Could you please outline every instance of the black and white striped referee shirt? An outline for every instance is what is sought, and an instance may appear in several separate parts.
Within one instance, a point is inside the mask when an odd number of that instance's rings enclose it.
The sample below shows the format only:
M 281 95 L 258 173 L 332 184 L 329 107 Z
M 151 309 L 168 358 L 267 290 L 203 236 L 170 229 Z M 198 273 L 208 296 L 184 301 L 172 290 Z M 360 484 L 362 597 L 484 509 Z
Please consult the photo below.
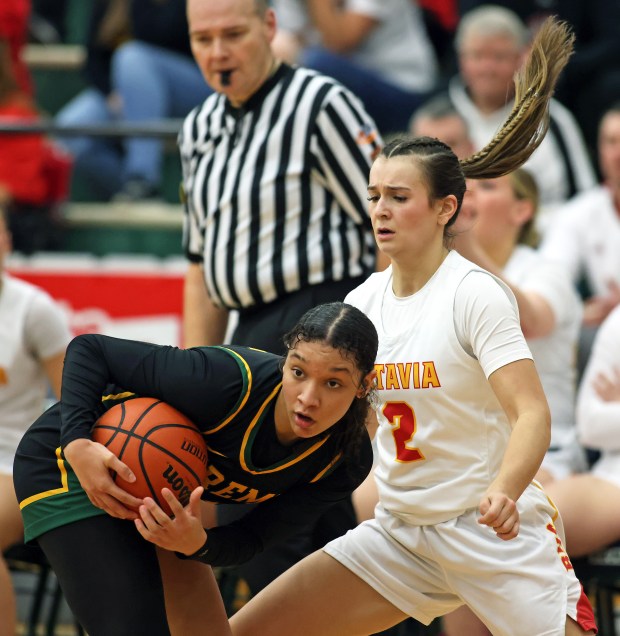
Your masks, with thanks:
M 245 308 L 272 301 L 309 285 L 366 275 L 374 270 L 375 244 L 367 212 L 366 193 L 370 164 L 382 144 L 375 126 L 359 100 L 335 80 L 304 68 L 295 68 L 282 64 L 241 109 L 234 109 L 223 95 L 215 93 L 186 117 L 179 139 L 185 194 L 184 248 L 190 261 L 203 263 L 207 288 L 213 303 L 230 309 Z

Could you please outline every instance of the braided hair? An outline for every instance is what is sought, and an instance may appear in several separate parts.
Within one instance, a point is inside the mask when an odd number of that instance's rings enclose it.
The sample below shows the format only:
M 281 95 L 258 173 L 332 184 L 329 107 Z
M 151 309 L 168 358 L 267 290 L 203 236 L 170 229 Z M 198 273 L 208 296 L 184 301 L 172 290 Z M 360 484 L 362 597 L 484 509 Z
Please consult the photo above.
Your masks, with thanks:
M 515 76 L 515 103 L 505 122 L 490 142 L 478 152 L 459 161 L 448 145 L 435 138 L 425 137 L 395 139 L 382 148 L 379 156 L 387 158 L 398 156 L 415 156 L 419 161 L 419 168 L 428 188 L 430 199 L 436 200 L 453 194 L 457 200 L 457 210 L 445 227 L 452 225 L 456 221 L 466 189 L 465 179 L 490 179 L 505 175 L 520 167 L 538 147 L 544 138 L 549 127 L 549 102 L 553 94 L 557 81 L 573 50 L 575 38 L 567 23 L 550 16 L 544 22 L 533 41 L 527 60 Z

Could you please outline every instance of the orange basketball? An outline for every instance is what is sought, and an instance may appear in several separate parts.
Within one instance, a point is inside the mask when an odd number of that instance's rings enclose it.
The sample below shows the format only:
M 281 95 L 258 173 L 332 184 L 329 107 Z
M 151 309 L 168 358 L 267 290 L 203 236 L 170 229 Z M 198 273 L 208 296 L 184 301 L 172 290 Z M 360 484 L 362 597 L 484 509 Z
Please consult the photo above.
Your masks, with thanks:
M 118 485 L 128 492 L 139 498 L 150 496 L 170 515 L 172 511 L 161 495 L 161 488 L 168 487 L 183 505 L 187 505 L 191 492 L 205 481 L 207 473 L 207 448 L 203 437 L 195 424 L 184 415 L 166 403 L 152 398 L 135 398 L 113 406 L 97 420 L 92 431 L 92 439 L 104 445 L 134 472 L 137 481 L 130 483 L 115 477 Z

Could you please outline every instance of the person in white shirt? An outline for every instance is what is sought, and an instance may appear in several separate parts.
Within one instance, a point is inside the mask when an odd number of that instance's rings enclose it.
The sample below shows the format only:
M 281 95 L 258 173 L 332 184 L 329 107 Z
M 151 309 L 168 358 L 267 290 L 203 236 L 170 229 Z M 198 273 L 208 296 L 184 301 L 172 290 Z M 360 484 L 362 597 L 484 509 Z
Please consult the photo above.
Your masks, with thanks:
M 322 0 L 274 0 L 273 5 L 278 17 L 279 25 L 273 47 L 277 56 L 292 64 L 298 63 L 321 72 L 338 80 L 360 98 L 382 134 L 406 131 L 409 118 L 435 87 L 439 72 L 436 54 L 426 29 L 421 9 L 415 0 L 346 0 L 342 2 L 326 2 Z
M 466 120 L 455 107 L 447 95 L 441 94 L 429 100 L 416 110 L 409 123 L 409 132 L 414 137 L 426 136 L 439 139 L 449 146 L 458 158 L 464 158 L 473 154 L 474 149 Z
M 448 95 L 468 124 L 469 132 L 476 150 L 482 148 L 504 121 L 513 106 L 514 94 L 512 79 L 529 47 L 529 33 L 520 18 L 510 10 L 496 5 L 484 5 L 465 14 L 459 23 L 455 37 L 459 71 L 449 82 Z M 525 165 L 536 178 L 540 193 L 541 209 L 537 221 L 538 230 L 544 234 L 554 218 L 558 207 L 575 194 L 595 185 L 595 175 L 582 134 L 574 117 L 561 103 L 554 99 L 550 101 L 550 128 L 544 140 Z
M 1 553 L 23 540 L 23 524 L 13 485 L 12 471 L 15 452 L 22 435 L 42 412 L 49 386 L 59 398 L 64 353 L 71 336 L 65 314 L 46 292 L 30 284 L 12 277 L 4 271 L 4 262 L 12 247 L 5 212 L 0 205 L 0 635 L 13 636 L 16 632 L 16 605 L 10 573 Z
M 460 161 L 445 143 L 433 138 L 395 139 L 383 148 L 371 168 L 368 188 L 369 210 L 378 247 L 392 262 L 347 295 L 345 301 L 367 313 L 379 333 L 376 398 L 378 463 L 375 472 L 380 499 L 374 516 L 289 569 L 231 617 L 233 636 L 297 634 L 302 624 L 304 636 L 340 636 L 376 633 L 412 617 L 424 625 L 466 603 L 497 636 L 531 636 L 535 634 L 595 634 L 593 612 L 562 546 L 562 538 L 555 524 L 558 514 L 539 485 L 532 482 L 550 442 L 550 417 L 545 395 L 519 323 L 515 296 L 503 282 L 449 248 L 451 227 L 456 221 L 466 188 L 465 178 L 493 178 L 512 171 L 524 163 L 539 141 L 549 98 L 572 47 L 566 26 L 551 19 L 539 30 L 531 56 L 517 81 L 518 105 L 509 122 L 481 152 Z
M 584 278 L 588 291 L 584 315 L 584 325 L 595 327 L 601 323 L 615 306 L 620 303 L 620 102 L 609 109 L 602 118 L 599 126 L 598 147 L 599 163 L 603 179 L 601 184 L 575 197 L 561 209 L 556 220 L 546 234 L 540 248 L 545 257 L 558 262 L 564 267 L 576 285 Z
M 606 111 L 599 124 L 598 143 L 599 164 L 602 175 L 602 183 L 574 197 L 558 210 L 558 216 L 546 233 L 539 250 L 546 258 L 558 262 L 567 272 L 585 300 L 584 312 L 578 348 L 578 378 L 582 377 L 598 327 L 605 318 L 620 302 L 620 102 Z
M 577 423 L 580 440 L 586 447 L 599 451 L 600 455 L 588 473 L 573 476 L 555 483 L 548 488 L 549 495 L 562 512 L 568 549 L 572 557 L 579 557 L 598 551 L 620 539 L 620 443 L 620 307 L 616 307 L 603 322 L 596 336 L 591 354 L 578 392 L 577 411 Z

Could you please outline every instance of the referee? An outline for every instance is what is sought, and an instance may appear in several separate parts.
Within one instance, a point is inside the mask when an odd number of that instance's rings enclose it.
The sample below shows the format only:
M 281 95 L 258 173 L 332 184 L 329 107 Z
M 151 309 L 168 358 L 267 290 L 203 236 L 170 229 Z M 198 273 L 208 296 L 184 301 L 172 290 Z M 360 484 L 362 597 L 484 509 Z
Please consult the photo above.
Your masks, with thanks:
M 232 343 L 283 353 L 282 336 L 306 310 L 320 303 L 342 300 L 349 291 L 361 283 L 375 268 L 375 247 L 365 196 L 370 165 L 382 144 L 374 123 L 355 96 L 336 81 L 307 69 L 289 66 L 275 59 L 270 46 L 276 31 L 276 17 L 267 0 L 187 0 L 191 49 L 207 83 L 217 91 L 187 116 L 179 137 L 185 210 L 183 245 L 189 262 L 184 289 L 184 341 L 186 346 L 222 344 L 232 309 L 239 318 L 230 339 Z M 275 551 L 270 549 L 240 568 L 253 594 L 300 558 L 357 524 L 351 502 L 347 506 L 333 507 L 309 532 Z M 246 506 L 217 506 L 220 523 L 245 512 Z

